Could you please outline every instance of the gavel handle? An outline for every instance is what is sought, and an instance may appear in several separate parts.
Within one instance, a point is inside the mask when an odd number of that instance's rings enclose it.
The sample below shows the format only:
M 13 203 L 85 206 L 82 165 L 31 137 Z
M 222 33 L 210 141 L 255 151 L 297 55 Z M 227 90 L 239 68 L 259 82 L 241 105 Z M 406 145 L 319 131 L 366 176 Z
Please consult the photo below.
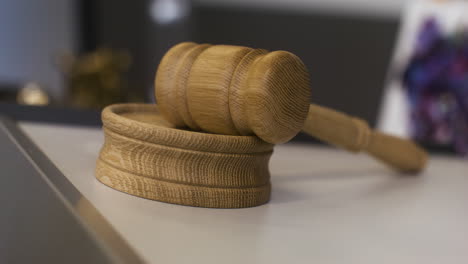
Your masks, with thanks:
M 354 152 L 365 151 L 390 166 L 402 172 L 414 173 L 422 170 L 426 164 L 427 158 L 427 153 L 413 142 L 400 138 L 372 130 L 365 121 L 327 108 L 311 104 L 309 108 L 307 119 L 303 128 L 303 131 L 323 141 L 331 144 Z

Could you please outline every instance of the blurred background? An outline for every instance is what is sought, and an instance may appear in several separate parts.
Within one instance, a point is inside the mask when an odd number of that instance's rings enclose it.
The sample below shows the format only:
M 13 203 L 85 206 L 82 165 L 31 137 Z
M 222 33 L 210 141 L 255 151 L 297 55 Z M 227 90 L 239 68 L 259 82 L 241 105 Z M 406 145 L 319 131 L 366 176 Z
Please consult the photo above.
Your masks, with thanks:
M 421 114 L 422 108 L 428 107 L 427 100 L 416 100 L 418 94 L 428 94 L 425 89 L 432 79 L 421 85 L 416 80 L 423 74 L 434 76 L 434 71 L 420 71 L 421 61 L 446 69 L 448 64 L 436 54 L 437 60 L 425 59 L 434 48 L 427 49 L 425 54 L 413 52 L 417 41 L 423 27 L 441 5 L 450 6 L 463 1 L 347 0 L 145 0 L 138 1 L 108 0 L 85 1 L 59 0 L 24 1 L 0 0 L 0 104 L 46 105 L 53 107 L 91 109 L 99 110 L 106 105 L 117 102 L 154 102 L 153 78 L 160 59 L 171 46 L 182 41 L 192 41 L 202 43 L 242 45 L 273 50 L 288 50 L 300 56 L 309 69 L 311 76 L 312 101 L 365 119 L 372 125 L 393 133 L 414 138 L 429 146 L 465 154 L 466 146 L 455 148 L 466 143 L 466 126 L 468 110 L 464 108 L 467 70 L 464 48 L 446 48 L 460 50 L 464 57 L 458 62 L 462 77 L 456 86 L 458 94 L 447 99 L 447 94 L 453 94 L 448 85 L 437 79 L 436 92 L 431 87 L 430 98 L 437 98 L 425 113 Z M 431 39 L 434 47 L 440 47 L 443 37 L 442 33 Z M 441 137 L 437 121 L 432 115 L 445 117 Z M 449 11 L 445 16 L 454 18 Z M 463 113 L 456 118 L 454 112 Z M 454 128 L 460 122 L 465 125 Z M 408 34 L 416 37 L 408 38 Z

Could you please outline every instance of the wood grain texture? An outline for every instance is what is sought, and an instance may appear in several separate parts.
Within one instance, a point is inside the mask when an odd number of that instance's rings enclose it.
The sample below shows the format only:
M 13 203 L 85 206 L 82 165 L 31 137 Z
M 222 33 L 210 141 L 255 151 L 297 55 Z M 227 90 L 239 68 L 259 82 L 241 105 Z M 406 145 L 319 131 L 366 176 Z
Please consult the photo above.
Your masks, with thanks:
M 411 141 L 377 132 L 370 129 L 368 125 L 364 120 L 358 119 L 336 111 L 312 104 L 309 109 L 309 113 L 306 121 L 304 125 L 303 131 L 321 140 L 354 152 L 364 151 L 398 171 L 411 173 L 418 172 L 425 168 L 427 160 L 427 153 Z
M 373 131 L 370 138 L 369 143 L 365 149 L 366 152 L 370 154 L 375 158 L 393 168 L 406 173 L 417 173 L 425 168 L 428 160 L 428 156 L 426 152 L 413 142 L 400 138 L 382 133 L 377 131 Z
M 175 77 L 175 82 L 176 84 L 175 89 L 176 95 L 175 106 L 178 113 L 181 117 L 186 125 L 193 130 L 200 130 L 200 128 L 193 119 L 191 114 L 188 109 L 187 92 L 187 88 L 188 78 L 194 62 L 197 57 L 205 50 L 212 45 L 206 44 L 202 44 L 194 47 L 185 54 L 181 59 L 177 73 Z
M 254 49 L 244 56 L 237 66 L 232 78 L 229 89 L 229 110 L 232 120 L 237 131 L 242 135 L 252 135 L 253 132 L 248 123 L 246 104 L 245 99 L 248 93 L 248 73 L 256 62 L 269 52 L 261 49 Z
M 248 92 L 245 100 L 248 123 L 254 133 L 265 141 L 272 143 L 283 143 L 288 141 L 294 137 L 301 129 L 307 116 L 310 99 L 309 75 L 305 66 L 299 58 L 293 54 L 285 51 L 275 51 L 267 54 L 260 59 L 249 72 L 248 79 Z
M 154 105 L 146 104 L 115 104 L 105 108 L 102 113 L 102 121 L 105 128 L 118 133 L 124 136 L 141 140 L 147 142 L 167 146 L 171 146 L 183 149 L 195 149 L 200 151 L 204 151 L 220 153 L 239 153 L 237 154 L 264 152 L 272 150 L 274 145 L 265 142 L 254 136 L 238 136 L 211 134 L 200 132 L 189 131 L 181 129 L 175 129 L 174 125 L 164 119 L 159 111 L 159 107 Z M 124 122 L 121 117 L 125 117 Z
M 205 186 L 196 186 L 158 180 L 140 176 L 120 170 L 114 168 L 98 159 L 96 167 L 96 178 L 105 185 L 120 191 L 137 196 L 153 200 L 170 203 L 190 206 L 212 208 L 241 208 L 257 206 L 267 203 L 270 198 L 271 188 L 269 184 L 263 186 L 247 188 L 220 188 Z
M 338 147 L 346 149 L 353 152 L 357 152 L 363 149 L 369 142 L 371 131 L 367 124 L 363 121 L 356 118 L 353 118 L 343 113 L 322 107 L 317 105 L 311 104 L 309 107 L 309 112 L 303 128 L 303 131 L 325 142 L 330 143 Z
M 96 178 L 105 184 L 115 189 L 145 198 L 186 205 L 206 207 L 229 208 L 256 206 L 267 202 L 270 194 L 270 177 L 268 165 L 274 146 L 253 136 L 227 136 L 196 132 L 172 128 L 175 126 L 162 118 L 157 106 L 140 104 L 121 104 L 110 106 L 104 109 L 102 115 L 104 127 L 105 141 L 100 153 L 96 169 Z
M 229 103 L 229 87 L 237 66 L 244 56 L 249 53 L 252 49 L 246 47 L 222 45 L 217 45 L 207 49 L 196 59 L 190 72 L 187 88 L 187 97 L 189 110 L 196 123 L 205 131 L 222 134 L 235 135 L 240 134 L 235 127 L 230 114 Z
M 178 127 L 183 127 L 187 125 L 177 110 L 177 99 L 176 101 L 177 94 L 176 83 L 178 79 L 177 75 L 181 66 L 184 62 L 185 55 L 193 48 L 198 46 L 197 44 L 190 42 L 184 42 L 174 46 L 165 54 L 160 63 L 155 78 L 155 93 L 161 112 L 163 112 L 166 119 Z

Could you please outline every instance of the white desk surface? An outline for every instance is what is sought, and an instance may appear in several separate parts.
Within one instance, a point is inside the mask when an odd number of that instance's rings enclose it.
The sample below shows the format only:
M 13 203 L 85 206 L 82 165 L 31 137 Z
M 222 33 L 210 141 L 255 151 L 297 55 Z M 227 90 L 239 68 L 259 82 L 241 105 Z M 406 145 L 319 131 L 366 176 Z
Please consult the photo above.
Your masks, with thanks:
M 363 155 L 354 155 L 329 148 L 306 145 L 288 144 L 277 146 L 270 163 L 273 188 L 272 199 L 267 205 L 244 209 L 208 209 L 174 205 L 143 199 L 113 190 L 95 180 L 93 171 L 103 137 L 100 129 L 22 123 L 21 126 L 83 195 L 88 198 L 103 215 L 143 258 L 150 263 L 321 263 L 380 263 L 438 263 L 468 263 L 468 160 L 439 156 L 432 157 L 426 172 L 418 176 L 401 176 Z

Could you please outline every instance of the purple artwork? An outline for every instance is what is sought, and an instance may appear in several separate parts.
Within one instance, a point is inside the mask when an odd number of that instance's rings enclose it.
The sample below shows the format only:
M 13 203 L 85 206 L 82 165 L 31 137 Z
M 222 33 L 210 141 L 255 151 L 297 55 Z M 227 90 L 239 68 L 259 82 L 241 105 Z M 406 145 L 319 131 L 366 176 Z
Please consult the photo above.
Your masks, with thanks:
M 462 155 L 468 155 L 468 31 L 465 29 L 454 34 L 448 35 L 443 34 L 434 18 L 430 18 L 423 23 L 418 36 L 414 52 L 403 75 L 403 83 L 408 95 L 411 111 L 411 127 L 412 137 L 421 142 L 449 146 Z

